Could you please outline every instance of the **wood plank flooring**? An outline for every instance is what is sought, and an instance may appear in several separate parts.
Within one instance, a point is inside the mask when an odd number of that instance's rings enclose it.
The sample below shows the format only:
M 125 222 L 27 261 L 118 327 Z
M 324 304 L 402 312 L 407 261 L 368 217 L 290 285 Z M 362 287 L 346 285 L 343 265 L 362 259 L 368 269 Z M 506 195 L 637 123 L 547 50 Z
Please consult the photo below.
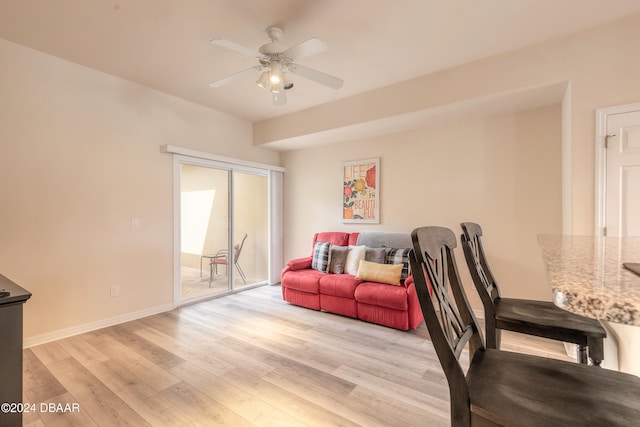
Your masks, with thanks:
M 448 388 L 424 325 L 414 331 L 404 332 L 335 315 L 293 306 L 281 300 L 280 286 L 265 286 L 138 320 L 30 348 L 24 350 L 24 401 L 31 403 L 79 404 L 79 412 L 33 412 L 24 414 L 23 422 L 25 426 L 321 426 L 449 426 Z M 569 360 L 558 342 L 504 332 L 503 349 Z

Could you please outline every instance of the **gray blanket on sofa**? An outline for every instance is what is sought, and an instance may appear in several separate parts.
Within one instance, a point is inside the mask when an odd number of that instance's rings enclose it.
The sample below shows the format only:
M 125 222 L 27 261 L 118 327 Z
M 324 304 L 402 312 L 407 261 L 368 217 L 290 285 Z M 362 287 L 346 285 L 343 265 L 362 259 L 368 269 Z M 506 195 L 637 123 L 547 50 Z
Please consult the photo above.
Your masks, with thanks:
M 363 245 L 374 248 L 377 247 L 404 248 L 411 248 L 412 246 L 411 236 L 409 232 L 387 232 L 367 231 L 363 231 L 358 234 L 357 245 Z

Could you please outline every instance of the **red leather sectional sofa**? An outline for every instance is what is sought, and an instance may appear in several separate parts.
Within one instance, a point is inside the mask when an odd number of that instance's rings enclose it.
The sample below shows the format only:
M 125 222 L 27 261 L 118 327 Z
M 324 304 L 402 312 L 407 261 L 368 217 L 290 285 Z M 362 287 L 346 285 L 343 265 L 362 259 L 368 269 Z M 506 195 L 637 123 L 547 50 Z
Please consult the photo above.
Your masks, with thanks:
M 412 277 L 408 276 L 400 286 L 361 280 L 350 274 L 335 274 L 322 272 L 312 268 L 312 256 L 289 261 L 282 272 L 281 284 L 283 299 L 289 303 L 313 309 L 326 311 L 402 330 L 415 329 L 423 320 Z M 357 233 L 335 232 L 324 232 L 313 235 L 312 249 L 316 242 L 328 242 L 332 245 L 341 246 L 376 245 L 371 247 L 407 248 L 411 247 L 410 233 L 363 232 Z

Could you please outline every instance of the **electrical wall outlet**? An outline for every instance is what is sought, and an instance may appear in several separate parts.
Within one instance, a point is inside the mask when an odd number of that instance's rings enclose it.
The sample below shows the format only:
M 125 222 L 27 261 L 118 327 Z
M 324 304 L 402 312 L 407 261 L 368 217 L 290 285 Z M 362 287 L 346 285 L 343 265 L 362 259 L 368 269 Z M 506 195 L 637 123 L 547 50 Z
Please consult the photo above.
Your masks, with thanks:
M 110 288 L 110 296 L 113 297 L 117 296 L 119 293 L 119 288 L 115 286 L 114 286 Z

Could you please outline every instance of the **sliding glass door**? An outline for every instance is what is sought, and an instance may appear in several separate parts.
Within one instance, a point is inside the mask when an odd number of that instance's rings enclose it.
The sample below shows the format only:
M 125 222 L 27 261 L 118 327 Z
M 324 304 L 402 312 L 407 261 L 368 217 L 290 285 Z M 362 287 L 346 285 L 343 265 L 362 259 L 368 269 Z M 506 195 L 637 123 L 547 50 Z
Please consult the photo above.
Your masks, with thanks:
M 268 278 L 268 227 L 269 223 L 268 212 L 268 180 L 266 174 L 258 174 L 254 172 L 242 171 L 234 171 L 232 175 L 233 183 L 233 219 L 234 251 L 237 257 L 235 267 L 235 276 L 233 286 L 237 288 L 247 285 L 266 282 Z
M 190 302 L 233 291 L 248 286 L 264 283 L 268 277 L 268 183 L 267 172 L 257 169 L 217 164 L 211 161 L 182 159 L 179 163 L 179 191 L 175 193 L 179 200 L 179 231 L 180 258 L 179 303 Z

